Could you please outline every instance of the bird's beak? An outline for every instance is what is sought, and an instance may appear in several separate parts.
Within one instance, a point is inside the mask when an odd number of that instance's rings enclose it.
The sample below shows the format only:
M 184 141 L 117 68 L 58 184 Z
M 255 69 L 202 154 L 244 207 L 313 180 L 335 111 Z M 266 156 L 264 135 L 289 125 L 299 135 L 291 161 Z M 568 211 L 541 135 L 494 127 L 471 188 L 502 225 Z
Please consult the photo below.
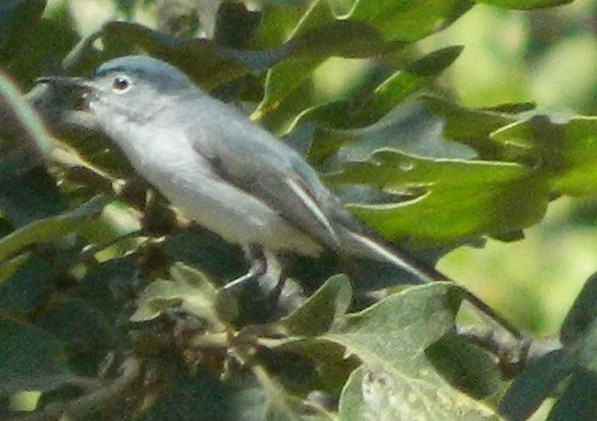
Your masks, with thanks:
M 48 76 L 37 78 L 35 82 L 38 84 L 43 83 L 49 84 L 56 87 L 77 90 L 88 93 L 94 90 L 94 87 L 89 80 L 81 77 Z

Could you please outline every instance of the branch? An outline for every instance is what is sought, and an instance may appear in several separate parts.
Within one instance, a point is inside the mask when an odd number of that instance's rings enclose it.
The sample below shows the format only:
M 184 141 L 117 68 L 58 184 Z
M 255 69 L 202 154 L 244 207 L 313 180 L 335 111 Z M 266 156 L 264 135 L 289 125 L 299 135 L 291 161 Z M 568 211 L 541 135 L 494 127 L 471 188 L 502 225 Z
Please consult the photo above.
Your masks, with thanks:
M 528 337 L 522 338 L 517 338 L 503 331 L 499 331 L 486 326 L 485 327 L 471 326 L 457 326 L 457 332 L 459 336 L 474 343 L 495 355 L 499 360 L 499 366 L 503 375 L 507 378 L 512 378 L 518 375 L 523 369 L 548 353 L 563 347 L 557 338 L 549 338 L 538 340 L 532 340 Z
M 95 390 L 95 391 L 68 402 L 53 402 L 47 405 L 41 410 L 31 414 L 20 417 L 16 417 L 9 421 L 44 421 L 56 419 L 75 419 L 84 415 L 94 408 L 99 408 L 106 407 L 122 399 L 132 387 L 134 383 L 138 380 L 142 372 L 142 364 L 140 360 L 135 357 L 129 357 L 124 361 L 120 367 L 121 375 L 112 382 Z

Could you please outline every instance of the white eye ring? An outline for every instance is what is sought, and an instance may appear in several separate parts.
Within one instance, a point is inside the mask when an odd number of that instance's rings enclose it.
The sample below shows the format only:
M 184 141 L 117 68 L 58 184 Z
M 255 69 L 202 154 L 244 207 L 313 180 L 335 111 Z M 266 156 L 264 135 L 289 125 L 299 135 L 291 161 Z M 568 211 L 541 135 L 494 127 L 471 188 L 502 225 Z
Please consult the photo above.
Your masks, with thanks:
M 112 91 L 119 94 L 123 94 L 129 91 L 132 85 L 130 78 L 124 75 L 118 75 L 113 79 L 112 86 Z

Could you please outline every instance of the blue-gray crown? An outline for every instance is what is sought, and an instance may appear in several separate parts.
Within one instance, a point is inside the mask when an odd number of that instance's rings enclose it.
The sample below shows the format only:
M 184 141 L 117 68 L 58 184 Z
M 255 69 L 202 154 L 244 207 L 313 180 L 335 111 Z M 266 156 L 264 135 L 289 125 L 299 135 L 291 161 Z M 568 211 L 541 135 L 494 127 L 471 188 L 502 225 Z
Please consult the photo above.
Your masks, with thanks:
M 94 77 L 98 78 L 113 73 L 123 73 L 139 79 L 150 84 L 159 90 L 175 90 L 188 88 L 194 84 L 186 75 L 177 68 L 163 61 L 151 57 L 143 56 L 125 56 L 110 60 L 100 65 L 94 72 Z

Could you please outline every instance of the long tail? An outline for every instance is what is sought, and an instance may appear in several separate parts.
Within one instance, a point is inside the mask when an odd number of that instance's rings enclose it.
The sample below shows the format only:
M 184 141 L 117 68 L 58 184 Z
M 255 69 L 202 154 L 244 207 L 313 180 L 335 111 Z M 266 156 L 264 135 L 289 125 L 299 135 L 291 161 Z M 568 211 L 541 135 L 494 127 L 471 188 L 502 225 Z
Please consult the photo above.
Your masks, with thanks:
M 363 234 L 348 230 L 344 231 L 346 249 L 345 251 L 358 256 L 366 257 L 373 260 L 392 264 L 412 274 L 422 283 L 426 283 L 440 281 L 452 281 L 448 277 L 424 263 L 418 261 L 413 257 L 408 255 L 385 244 L 381 241 Z
M 351 231 L 347 229 L 343 232 L 345 242 L 346 252 L 379 261 L 393 264 L 415 276 L 422 283 L 427 283 L 439 281 L 451 282 L 454 283 L 450 278 L 426 264 L 419 262 L 414 258 L 391 248 L 390 246 L 383 244 L 383 241 L 368 237 L 367 235 Z M 487 318 L 499 325 L 504 329 L 517 338 L 522 338 L 523 336 L 521 332 L 509 322 L 497 314 L 493 309 L 471 292 L 465 290 L 465 298 L 479 311 Z

